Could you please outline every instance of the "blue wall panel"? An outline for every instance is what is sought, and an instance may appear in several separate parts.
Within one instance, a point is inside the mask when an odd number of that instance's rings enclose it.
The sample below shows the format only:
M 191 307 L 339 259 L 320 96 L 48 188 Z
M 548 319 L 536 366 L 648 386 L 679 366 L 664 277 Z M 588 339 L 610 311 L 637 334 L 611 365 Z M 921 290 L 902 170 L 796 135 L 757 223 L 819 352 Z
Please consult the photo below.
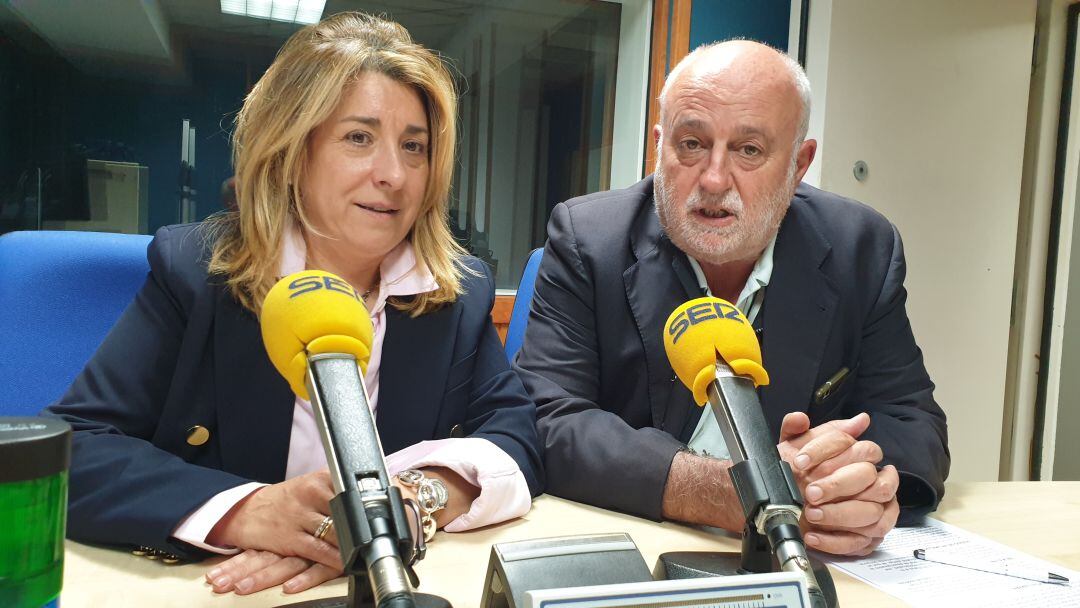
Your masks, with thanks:
M 791 0 L 693 0 L 690 28 L 690 49 L 692 50 L 700 45 L 731 38 L 744 38 L 763 42 L 786 52 L 788 41 Z

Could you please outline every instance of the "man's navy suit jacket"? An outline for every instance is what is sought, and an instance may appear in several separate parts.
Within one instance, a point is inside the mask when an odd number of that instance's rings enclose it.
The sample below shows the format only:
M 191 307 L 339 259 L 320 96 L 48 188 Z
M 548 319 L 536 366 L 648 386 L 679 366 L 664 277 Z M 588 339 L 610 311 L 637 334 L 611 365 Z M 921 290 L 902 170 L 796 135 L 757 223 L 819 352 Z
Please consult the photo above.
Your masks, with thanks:
M 258 319 L 232 297 L 219 276 L 207 277 L 205 233 L 196 224 L 161 228 L 147 250 L 151 269 L 146 283 L 64 397 L 45 411 L 74 425 L 68 536 L 79 541 L 148 546 L 187 557 L 199 557 L 202 552 L 169 536 L 182 519 L 220 491 L 252 481 L 275 483 L 285 479 L 295 396 L 274 368 L 264 350 Z M 464 293 L 455 303 L 416 318 L 386 306 L 387 331 L 382 353 L 377 425 L 384 451 L 390 453 L 424 440 L 463 435 L 488 439 L 516 460 L 534 496 L 542 491 L 543 471 L 535 425 L 535 408 L 507 361 L 489 317 L 495 286 L 486 266 L 469 257 L 464 264 L 479 275 L 464 274 Z M 198 424 L 208 429 L 211 438 L 197 447 L 186 442 L 188 429 Z
M 539 432 L 544 445 L 548 492 L 572 499 L 660 520 L 663 491 L 674 455 L 689 439 L 702 413 L 667 361 L 662 341 L 663 324 L 677 305 L 703 295 L 685 256 L 661 230 L 654 206 L 651 176 L 629 188 L 584 196 L 555 206 L 548 228 L 549 238 L 538 274 L 527 330 L 515 366 L 537 406 Z M 801 184 L 779 229 L 774 251 L 774 268 L 756 324 L 761 334 L 763 362 L 772 382 L 759 390 L 764 413 L 775 440 L 786 412 L 805 411 L 814 425 L 868 411 L 872 420 L 863 438 L 877 442 L 900 474 L 901 521 L 911 521 L 938 504 L 949 465 L 945 415 L 932 398 L 933 389 L 906 315 L 905 262 L 899 233 L 882 215 L 863 205 Z M 828 397 L 815 403 L 814 391 L 845 366 L 852 371 Z

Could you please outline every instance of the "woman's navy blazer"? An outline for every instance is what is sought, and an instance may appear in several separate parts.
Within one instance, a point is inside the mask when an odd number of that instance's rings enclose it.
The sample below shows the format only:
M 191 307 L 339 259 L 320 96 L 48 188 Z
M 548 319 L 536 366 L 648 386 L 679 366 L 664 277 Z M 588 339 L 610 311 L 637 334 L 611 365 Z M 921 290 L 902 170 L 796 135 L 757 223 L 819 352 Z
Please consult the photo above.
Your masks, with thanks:
M 232 298 L 221 277 L 207 275 L 209 248 L 201 225 L 191 224 L 161 228 L 148 248 L 150 271 L 146 282 L 67 393 L 44 412 L 66 420 L 74 426 L 68 525 L 68 536 L 78 541 L 149 546 L 191 559 L 205 553 L 169 536 L 181 520 L 217 493 L 250 481 L 277 483 L 285 478 L 295 396 L 265 354 L 258 318 Z M 489 316 L 494 300 L 494 283 L 486 264 L 468 257 L 463 264 L 480 275 L 464 274 L 464 293 L 455 303 L 416 318 L 387 306 L 387 331 L 382 353 L 377 427 L 386 454 L 425 440 L 462 436 L 485 438 L 516 460 L 534 496 L 542 491 L 544 475 L 535 425 L 535 407 L 509 365 Z M 209 440 L 198 446 L 187 443 L 188 430 L 197 425 L 209 429 Z

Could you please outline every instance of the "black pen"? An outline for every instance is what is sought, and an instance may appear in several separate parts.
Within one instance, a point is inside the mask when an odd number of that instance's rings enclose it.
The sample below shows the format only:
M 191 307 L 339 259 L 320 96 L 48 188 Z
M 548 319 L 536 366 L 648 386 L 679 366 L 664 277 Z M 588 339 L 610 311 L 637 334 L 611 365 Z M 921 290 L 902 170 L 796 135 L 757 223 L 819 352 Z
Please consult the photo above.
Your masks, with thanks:
M 981 562 L 944 554 L 931 549 L 915 549 L 913 554 L 916 559 L 963 568 L 1052 584 L 1069 585 L 1069 578 L 1060 575 L 1042 570 L 1004 563 Z

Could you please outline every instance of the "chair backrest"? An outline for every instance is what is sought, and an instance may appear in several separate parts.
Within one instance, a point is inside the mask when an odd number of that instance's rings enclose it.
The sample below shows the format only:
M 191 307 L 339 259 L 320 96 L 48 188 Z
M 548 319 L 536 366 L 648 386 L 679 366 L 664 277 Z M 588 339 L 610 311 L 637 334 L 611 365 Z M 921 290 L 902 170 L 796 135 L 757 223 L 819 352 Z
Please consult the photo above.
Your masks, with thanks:
M 151 236 L 81 232 L 37 231 L 8 233 L 0 237 L 0 415 L 34 415 L 61 396 L 92 355 L 145 280 L 149 269 L 146 252 Z
M 544 251 L 542 247 L 532 251 L 528 259 L 517 291 L 505 340 L 505 351 L 508 358 L 512 362 L 522 344 L 526 328 L 538 270 Z

